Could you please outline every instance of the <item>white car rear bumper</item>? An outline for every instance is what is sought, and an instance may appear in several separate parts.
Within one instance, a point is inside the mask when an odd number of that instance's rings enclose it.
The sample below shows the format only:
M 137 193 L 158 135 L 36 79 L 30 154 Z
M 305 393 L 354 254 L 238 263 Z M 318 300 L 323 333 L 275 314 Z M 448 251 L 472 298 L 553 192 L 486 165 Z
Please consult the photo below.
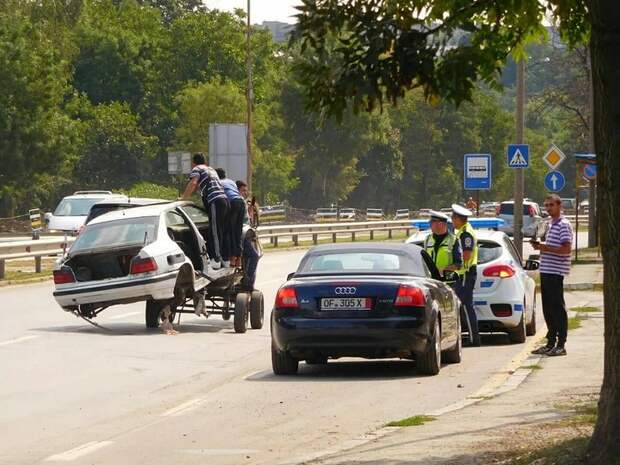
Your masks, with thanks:
M 170 299 L 174 297 L 174 289 L 177 277 L 178 270 L 164 274 L 145 277 L 133 277 L 93 282 L 84 282 L 58 287 L 53 294 L 57 302 L 61 307 L 66 308 L 86 304 L 94 304 L 105 306 L 150 299 L 159 300 Z

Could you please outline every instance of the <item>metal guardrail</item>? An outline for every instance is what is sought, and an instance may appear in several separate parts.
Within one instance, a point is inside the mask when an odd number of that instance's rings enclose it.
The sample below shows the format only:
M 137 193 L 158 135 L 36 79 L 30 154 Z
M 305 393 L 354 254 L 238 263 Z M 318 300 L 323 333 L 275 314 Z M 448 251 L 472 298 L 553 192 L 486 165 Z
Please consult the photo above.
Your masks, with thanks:
M 7 260 L 11 260 L 23 258 L 35 258 L 35 272 L 41 273 L 41 259 L 45 256 L 56 256 L 64 252 L 69 245 L 76 239 L 72 237 L 50 238 L 43 238 L 36 240 L 23 240 L 4 242 L 0 242 L 0 279 L 5 279 L 5 264 Z

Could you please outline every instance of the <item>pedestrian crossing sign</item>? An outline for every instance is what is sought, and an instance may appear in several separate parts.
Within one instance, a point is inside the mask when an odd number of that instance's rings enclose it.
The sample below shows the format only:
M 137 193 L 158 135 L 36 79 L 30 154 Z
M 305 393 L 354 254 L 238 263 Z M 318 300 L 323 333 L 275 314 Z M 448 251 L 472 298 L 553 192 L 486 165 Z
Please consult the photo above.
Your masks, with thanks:
M 525 144 L 509 144 L 507 151 L 507 157 L 508 167 L 513 168 L 529 168 L 529 145 Z

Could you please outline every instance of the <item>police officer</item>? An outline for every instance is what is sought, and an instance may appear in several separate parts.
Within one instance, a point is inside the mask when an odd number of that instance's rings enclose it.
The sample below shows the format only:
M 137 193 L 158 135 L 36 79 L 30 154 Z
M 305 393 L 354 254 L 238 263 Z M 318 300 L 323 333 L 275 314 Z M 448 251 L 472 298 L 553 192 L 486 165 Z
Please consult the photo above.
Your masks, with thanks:
M 424 243 L 424 248 L 433 260 L 439 271 L 443 275 L 445 271 L 453 271 L 458 272 L 462 267 L 462 257 L 460 244 L 455 234 L 448 231 L 448 216 L 440 212 L 430 211 L 430 224 L 432 233 L 427 236 Z
M 478 261 L 478 252 L 477 241 L 475 231 L 467 219 L 473 215 L 471 211 L 457 204 L 452 204 L 452 221 L 454 225 L 456 237 L 460 243 L 462 251 L 463 265 L 458 272 L 461 276 L 460 283 L 457 283 L 456 292 L 466 309 L 471 329 L 471 335 L 470 342 L 476 346 L 480 346 L 480 338 L 476 314 L 473 302 L 473 293 L 477 276 L 476 268 Z

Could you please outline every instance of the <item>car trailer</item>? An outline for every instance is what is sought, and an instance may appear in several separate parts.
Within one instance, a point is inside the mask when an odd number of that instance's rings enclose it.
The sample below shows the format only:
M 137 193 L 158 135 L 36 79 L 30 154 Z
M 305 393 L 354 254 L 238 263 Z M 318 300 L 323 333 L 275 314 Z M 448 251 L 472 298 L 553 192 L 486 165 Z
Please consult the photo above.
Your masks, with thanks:
M 211 315 L 221 315 L 222 319 L 227 321 L 233 318 L 234 329 L 236 333 L 245 333 L 248 326 L 248 320 L 252 329 L 262 329 L 264 321 L 264 296 L 260 290 L 249 290 L 240 285 L 244 273 L 237 269 L 235 273 L 212 282 L 189 298 L 184 295 L 176 295 L 172 305 L 163 305 L 159 302 L 151 300 L 147 301 L 146 310 L 146 328 L 157 328 L 161 322 L 169 321 L 173 323 L 177 315 L 184 314 L 191 314 L 195 315 L 202 314 L 207 318 Z

